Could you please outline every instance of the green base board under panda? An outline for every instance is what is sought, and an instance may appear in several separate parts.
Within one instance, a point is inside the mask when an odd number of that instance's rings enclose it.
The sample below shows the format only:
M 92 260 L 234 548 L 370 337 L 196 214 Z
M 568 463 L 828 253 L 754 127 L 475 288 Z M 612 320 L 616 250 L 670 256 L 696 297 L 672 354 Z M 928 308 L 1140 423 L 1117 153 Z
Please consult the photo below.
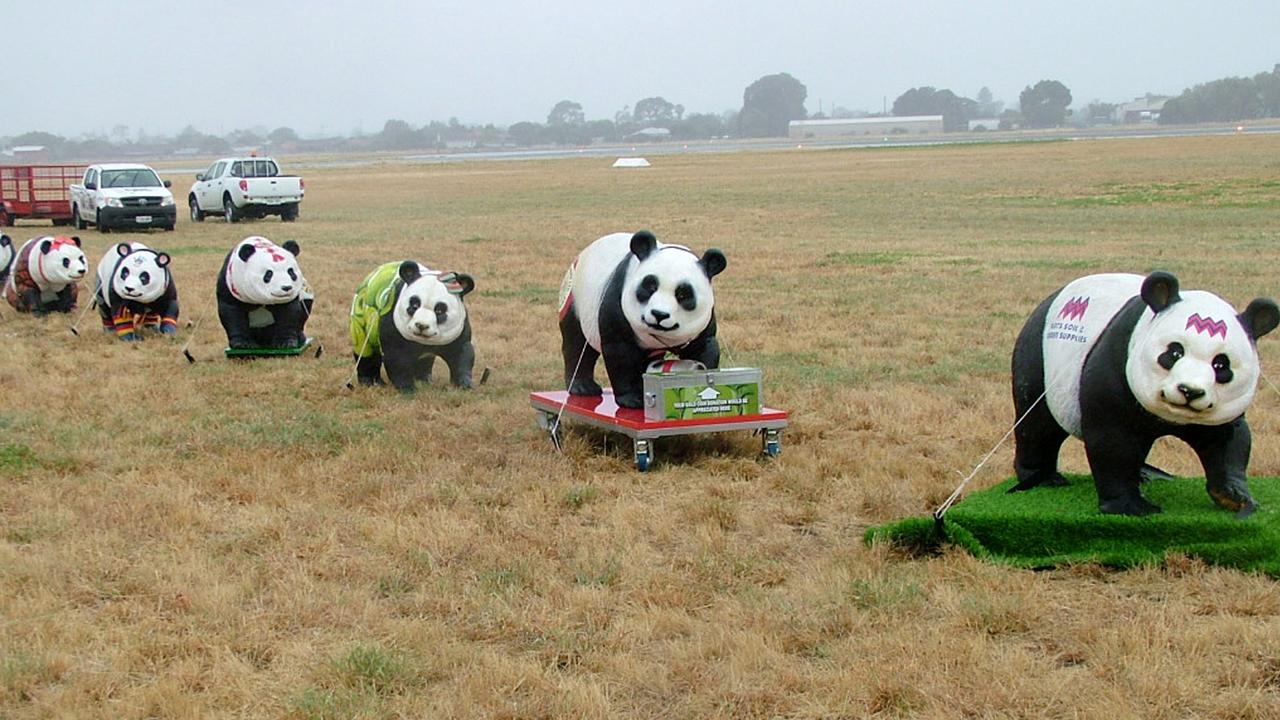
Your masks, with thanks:
M 314 338 L 308 337 L 301 346 L 290 348 L 273 348 L 269 347 L 253 348 L 234 348 L 228 347 L 223 350 L 227 358 L 242 359 L 264 357 L 287 357 L 300 355 L 314 344 Z
M 1020 567 L 1047 568 L 1078 563 L 1093 563 L 1120 568 L 1162 563 L 1170 554 L 1195 557 L 1209 564 L 1262 572 L 1280 578 L 1280 478 L 1251 478 L 1248 485 L 1259 509 L 1247 518 L 1237 519 L 1234 514 L 1213 504 L 1204 487 L 1204 479 L 1153 480 L 1142 485 L 1144 497 L 1162 507 L 1164 512 L 1144 517 L 1104 515 L 1098 511 L 1096 494 L 1091 476 L 1068 476 L 1070 486 L 1038 488 L 1010 495 L 1013 479 L 966 497 L 949 509 L 941 530 L 932 517 L 911 518 L 867 529 L 864 541 L 885 541 L 910 549 L 927 552 L 945 542 L 960 547 L 981 558 Z

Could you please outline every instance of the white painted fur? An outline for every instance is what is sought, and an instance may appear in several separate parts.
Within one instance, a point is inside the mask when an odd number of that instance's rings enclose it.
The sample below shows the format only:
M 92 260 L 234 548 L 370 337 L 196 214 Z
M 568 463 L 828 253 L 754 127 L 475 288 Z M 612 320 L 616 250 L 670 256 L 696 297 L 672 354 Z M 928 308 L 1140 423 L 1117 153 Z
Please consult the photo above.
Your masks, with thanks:
M 129 243 L 130 253 L 121 257 L 117 246 L 112 246 L 99 263 L 97 271 L 98 298 L 101 303 L 109 305 L 109 296 L 112 288 L 119 298 L 144 304 L 152 303 L 164 294 L 168 286 L 166 269 L 159 262 L 160 255 L 141 242 Z
M 442 346 L 451 343 L 462 333 L 466 320 L 466 310 L 460 296 L 450 292 L 444 283 L 439 280 L 439 271 L 432 271 L 419 263 L 420 277 L 402 288 L 393 311 L 393 320 L 400 335 L 407 340 L 423 345 Z M 439 322 L 435 310 L 437 303 L 443 303 L 446 309 L 445 322 Z M 413 297 L 419 298 L 419 305 L 413 314 L 408 311 Z
M 657 248 L 642 262 L 630 250 L 633 233 L 614 233 L 598 239 L 581 252 L 562 283 L 562 293 L 572 290 L 576 313 L 588 344 L 597 351 L 601 350 L 599 319 L 600 304 L 612 274 L 622 260 L 629 257 L 627 275 L 622 291 L 623 312 L 641 347 L 652 350 L 678 347 L 696 338 L 709 324 L 714 304 L 712 285 L 696 255 L 683 246 L 657 242 Z M 684 310 L 675 300 L 675 289 L 680 282 L 689 282 L 695 290 L 697 305 L 692 312 Z M 662 279 L 659 288 L 644 305 L 636 299 L 636 290 L 645 276 L 652 274 Z M 652 313 L 654 309 L 671 314 L 661 323 L 656 323 Z M 670 327 L 679 324 L 674 330 L 664 331 L 652 326 Z
M 242 302 L 254 305 L 271 305 L 288 303 L 299 297 L 305 282 L 294 255 L 280 246 L 260 236 L 251 236 L 236 245 L 228 261 L 226 272 L 227 285 L 233 297 Z M 239 257 L 240 248 L 248 243 L 255 247 L 255 252 L 244 261 Z M 264 279 L 267 271 L 272 271 L 270 280 Z
M 1146 307 L 1130 338 L 1125 372 L 1128 385 L 1141 405 L 1155 416 L 1175 424 L 1221 425 L 1233 420 L 1246 410 L 1256 390 L 1259 372 L 1257 353 L 1231 305 L 1209 292 L 1185 291 L 1181 300 L 1157 315 Z M 1129 274 L 1104 274 L 1082 277 L 1067 285 L 1052 302 L 1046 317 L 1043 345 L 1045 366 L 1046 401 L 1055 420 L 1072 435 L 1081 437 L 1080 385 L 1083 366 L 1088 353 L 1110 321 L 1129 300 L 1139 295 L 1144 276 Z M 1226 339 L 1187 328 L 1188 318 L 1194 314 L 1226 323 Z M 1212 363 L 1215 356 L 1224 352 L 1230 359 L 1234 378 L 1227 384 L 1216 384 Z M 1187 354 L 1167 372 L 1156 361 L 1175 340 L 1184 346 Z M 1194 410 L 1181 406 L 1183 396 L 1176 388 L 1181 382 L 1206 391 L 1204 396 L 1191 403 Z M 1085 297 L 1089 303 L 1082 316 L 1063 311 L 1070 304 L 1078 310 Z
M 66 287 L 82 279 L 88 273 L 88 264 L 85 255 L 79 246 L 68 240 L 59 241 L 50 235 L 29 239 L 23 246 L 34 244 L 28 256 L 28 269 L 35 284 L 40 289 L 42 302 L 50 302 Z M 39 246 L 46 240 L 52 240 L 54 244 L 49 253 L 42 253 Z M 14 277 L 11 272 L 9 282 L 14 283 Z M 17 254 L 21 255 L 21 248 Z

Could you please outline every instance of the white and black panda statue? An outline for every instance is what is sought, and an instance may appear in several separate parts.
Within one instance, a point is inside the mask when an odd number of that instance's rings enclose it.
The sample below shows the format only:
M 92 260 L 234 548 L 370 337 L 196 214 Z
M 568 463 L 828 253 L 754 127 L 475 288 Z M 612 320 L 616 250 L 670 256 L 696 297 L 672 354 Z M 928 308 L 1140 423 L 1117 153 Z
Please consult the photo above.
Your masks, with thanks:
M 238 243 L 227 256 L 218 277 L 216 293 L 219 317 L 231 348 L 298 348 L 306 343 L 304 328 L 311 311 L 308 289 L 296 259 L 300 251 L 298 244 L 291 240 L 280 246 L 263 237 L 251 236 Z
M 1046 299 L 1032 314 L 1017 339 L 1012 359 L 1013 391 L 1016 417 L 1023 418 L 1015 431 L 1016 490 L 1066 483 L 1058 471 L 1058 452 L 1068 434 L 1083 439 L 1102 513 L 1140 515 L 1161 511 L 1140 494 L 1143 475 L 1160 472 L 1144 463 L 1153 444 L 1161 436 L 1176 436 L 1196 451 L 1206 475 L 1208 495 L 1220 506 L 1246 514 L 1255 508 L 1245 479 L 1252 439 L 1244 414 L 1254 396 L 1261 371 L 1255 342 L 1280 324 L 1280 310 L 1271 299 L 1254 299 L 1242 314 L 1215 294 L 1202 291 L 1180 292 L 1177 277 L 1164 271 L 1148 275 L 1100 274 L 1076 279 Z
M 75 308 L 78 296 L 78 283 L 88 273 L 88 264 L 79 237 L 55 236 L 41 236 L 27 240 L 14 255 L 8 277 L 4 285 L 4 293 L 8 301 L 16 310 L 41 315 L 51 311 L 70 312 Z
M 352 302 L 350 328 L 359 382 L 368 385 L 381 384 L 381 368 L 385 366 L 388 379 L 400 391 L 412 391 L 417 381 L 429 382 L 436 356 L 449 366 L 451 384 L 470 389 L 475 356 L 468 313 L 462 299 L 475 288 L 474 278 L 464 273 L 434 271 L 412 260 L 382 264 L 368 275 L 357 289 Z
M 603 388 L 594 380 L 594 366 L 601 355 L 619 407 L 640 408 L 643 402 L 642 377 L 649 362 L 670 353 L 687 360 L 695 360 L 710 368 L 718 368 L 720 352 L 717 340 L 711 279 L 726 268 L 726 258 L 719 249 L 709 249 L 700 257 L 684 246 L 660 243 L 651 232 L 641 231 L 633 234 L 617 233 L 601 237 L 582 251 L 564 276 L 560 296 L 560 323 L 565 383 L 571 395 L 600 396 Z
M 179 306 L 176 286 L 170 272 L 170 256 L 163 252 L 158 252 L 139 242 L 118 244 L 102 258 L 97 269 L 97 293 L 95 297 L 104 331 L 114 333 L 123 341 L 141 340 L 140 328 L 148 328 L 170 336 L 176 335 Z
M 0 286 L 7 282 L 15 254 L 15 248 L 13 247 L 11 238 L 7 235 L 0 233 Z

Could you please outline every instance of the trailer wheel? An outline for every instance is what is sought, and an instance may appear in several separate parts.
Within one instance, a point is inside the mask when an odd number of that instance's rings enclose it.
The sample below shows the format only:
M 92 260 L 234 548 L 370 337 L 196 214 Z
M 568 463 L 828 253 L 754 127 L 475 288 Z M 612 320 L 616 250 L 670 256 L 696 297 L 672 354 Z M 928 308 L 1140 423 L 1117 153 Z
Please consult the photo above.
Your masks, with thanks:
M 5 226 L 10 226 L 10 227 L 14 225 L 14 218 L 10 215 L 2 208 L 0 208 L 0 225 Z
M 87 227 L 80 215 L 78 205 L 72 205 L 72 224 L 75 229 L 79 230 L 83 230 Z

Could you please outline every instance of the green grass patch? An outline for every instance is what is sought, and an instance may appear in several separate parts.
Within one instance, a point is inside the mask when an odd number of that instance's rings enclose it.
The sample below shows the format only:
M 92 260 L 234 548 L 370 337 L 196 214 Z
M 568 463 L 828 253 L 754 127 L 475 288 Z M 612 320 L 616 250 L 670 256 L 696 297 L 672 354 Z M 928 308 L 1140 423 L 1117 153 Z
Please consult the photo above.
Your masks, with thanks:
M 827 267 L 851 265 L 856 266 L 875 266 L 896 264 L 915 255 L 912 253 L 897 251 L 857 251 L 853 252 L 830 252 L 817 262 L 818 267 Z
M 883 541 L 918 550 L 936 548 L 940 542 L 956 545 L 982 558 L 1019 567 L 1047 568 L 1076 563 L 1092 563 L 1123 568 L 1161 563 L 1172 554 L 1191 556 L 1211 564 L 1280 576 L 1280 478 L 1255 478 L 1250 486 L 1260 509 L 1244 520 L 1214 505 L 1204 489 L 1204 479 L 1157 480 L 1144 484 L 1144 496 L 1164 509 L 1162 513 L 1144 517 L 1104 515 L 1098 511 L 1095 488 L 1090 476 L 1069 476 L 1069 487 L 1045 487 L 1009 494 L 1013 479 L 965 498 L 947 513 L 941 535 L 932 517 L 907 519 L 871 528 L 863 535 L 866 542 Z
M 162 247 L 162 251 L 172 256 L 213 254 L 219 254 L 226 255 L 230 248 L 226 246 L 198 245 L 184 246 L 179 245 Z
M 25 445 L 19 444 L 7 444 L 0 447 L 0 476 L 10 477 L 15 476 L 38 466 L 39 462 L 37 457 L 33 450 Z

